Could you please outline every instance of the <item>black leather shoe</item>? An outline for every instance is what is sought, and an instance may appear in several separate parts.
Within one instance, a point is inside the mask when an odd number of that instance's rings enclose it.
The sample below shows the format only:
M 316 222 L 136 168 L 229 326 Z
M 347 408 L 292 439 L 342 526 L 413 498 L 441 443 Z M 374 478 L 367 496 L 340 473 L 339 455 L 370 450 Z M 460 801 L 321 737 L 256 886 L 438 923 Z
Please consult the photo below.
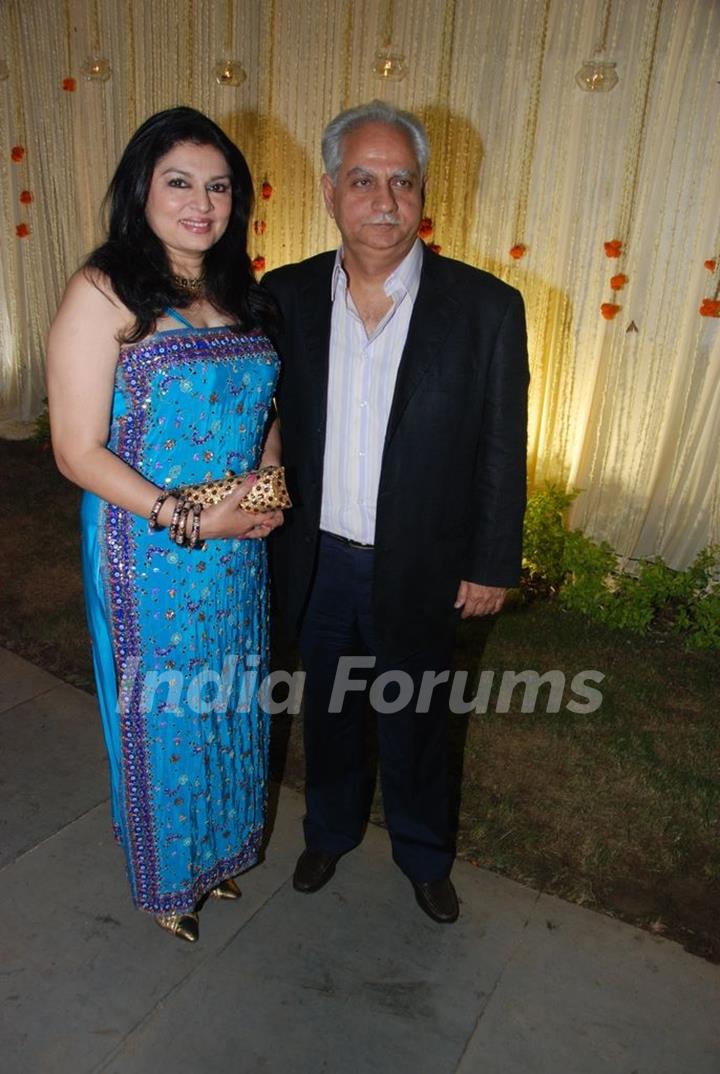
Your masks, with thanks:
M 430 918 L 439 923 L 452 923 L 457 920 L 459 913 L 459 906 L 456 892 L 450 878 L 445 878 L 429 883 L 413 883 L 416 899 L 419 906 Z
M 306 849 L 298 859 L 293 878 L 293 886 L 295 890 L 305 893 L 313 893 L 321 889 L 333 876 L 340 855 L 334 855 L 321 851 Z

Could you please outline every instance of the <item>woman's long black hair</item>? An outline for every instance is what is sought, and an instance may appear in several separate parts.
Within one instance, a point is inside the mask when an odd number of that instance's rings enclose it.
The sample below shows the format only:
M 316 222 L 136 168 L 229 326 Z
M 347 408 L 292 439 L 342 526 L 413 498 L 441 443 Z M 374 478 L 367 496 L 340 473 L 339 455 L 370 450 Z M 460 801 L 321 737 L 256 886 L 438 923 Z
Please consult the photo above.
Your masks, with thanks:
M 226 231 L 204 257 L 205 292 L 218 309 L 235 316 L 243 328 L 271 329 L 277 318 L 272 298 L 255 282 L 247 249 L 247 230 L 253 203 L 252 180 L 246 161 L 238 148 L 213 121 L 197 110 L 187 107 L 176 107 L 158 113 L 147 119 L 132 136 L 120 160 L 106 195 L 109 212 L 108 238 L 88 258 L 86 265 L 106 274 L 119 298 L 135 315 L 137 321 L 121 342 L 136 342 L 155 330 L 156 320 L 167 307 L 182 307 L 188 304 L 188 295 L 174 283 L 165 247 L 146 222 L 145 208 L 154 169 L 159 159 L 180 143 L 214 146 L 222 153 L 230 170 L 232 190 L 232 210 Z

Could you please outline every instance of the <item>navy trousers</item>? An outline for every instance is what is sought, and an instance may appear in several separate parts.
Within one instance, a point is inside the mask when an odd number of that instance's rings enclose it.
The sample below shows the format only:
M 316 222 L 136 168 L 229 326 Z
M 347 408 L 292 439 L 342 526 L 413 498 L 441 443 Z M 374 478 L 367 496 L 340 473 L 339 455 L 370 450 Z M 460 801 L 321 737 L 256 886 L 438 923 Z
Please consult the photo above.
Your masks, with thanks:
M 317 572 L 300 633 L 300 651 L 305 671 L 304 737 L 306 760 L 306 799 L 305 838 L 308 848 L 334 854 L 346 853 L 361 841 L 368 814 L 372 777 L 367 764 L 365 722 L 371 687 L 375 680 L 375 712 L 385 702 L 398 711 L 377 713 L 379 767 L 385 817 L 391 840 L 394 860 L 410 879 L 420 884 L 448 876 L 454 855 L 449 819 L 447 734 L 449 683 L 437 683 L 421 695 L 420 689 L 425 673 L 450 672 L 452 649 L 413 653 L 411 658 L 389 666 L 376 649 L 371 602 L 374 551 L 357 549 L 328 534 L 321 534 Z M 373 669 L 357 666 L 362 658 L 376 657 Z M 364 683 L 365 690 L 343 689 L 347 682 Z M 425 713 L 416 711 L 419 696 L 424 696 Z

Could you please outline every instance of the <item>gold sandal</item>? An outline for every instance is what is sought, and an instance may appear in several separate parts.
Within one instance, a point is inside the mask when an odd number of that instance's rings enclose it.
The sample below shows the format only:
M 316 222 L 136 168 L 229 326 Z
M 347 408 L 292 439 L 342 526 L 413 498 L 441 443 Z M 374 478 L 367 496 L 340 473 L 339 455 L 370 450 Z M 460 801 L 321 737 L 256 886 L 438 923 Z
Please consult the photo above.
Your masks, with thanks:
M 219 899 L 228 900 L 235 900 L 241 897 L 241 892 L 234 878 L 230 877 L 222 881 L 214 888 L 209 891 L 208 896 Z
M 199 936 L 199 921 L 197 912 L 190 913 L 171 913 L 155 915 L 154 920 L 161 928 L 173 935 L 187 942 L 193 943 L 197 941 Z

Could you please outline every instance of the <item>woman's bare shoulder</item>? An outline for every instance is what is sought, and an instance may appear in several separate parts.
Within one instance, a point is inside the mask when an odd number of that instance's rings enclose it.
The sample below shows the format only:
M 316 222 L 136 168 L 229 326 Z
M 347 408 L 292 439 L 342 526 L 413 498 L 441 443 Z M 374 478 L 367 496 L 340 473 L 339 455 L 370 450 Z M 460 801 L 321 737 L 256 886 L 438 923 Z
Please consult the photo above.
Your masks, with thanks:
M 85 265 L 75 272 L 68 282 L 55 318 L 56 322 L 68 319 L 72 321 L 79 317 L 94 325 L 101 322 L 114 334 L 132 325 L 135 319 L 132 313 L 118 297 L 109 278 L 99 270 Z
M 86 302 L 99 305 L 102 309 L 103 304 L 108 304 L 118 310 L 128 311 L 116 294 L 108 276 L 100 270 L 91 266 L 83 266 L 76 271 L 69 280 L 66 286 L 64 298 L 76 302 Z

